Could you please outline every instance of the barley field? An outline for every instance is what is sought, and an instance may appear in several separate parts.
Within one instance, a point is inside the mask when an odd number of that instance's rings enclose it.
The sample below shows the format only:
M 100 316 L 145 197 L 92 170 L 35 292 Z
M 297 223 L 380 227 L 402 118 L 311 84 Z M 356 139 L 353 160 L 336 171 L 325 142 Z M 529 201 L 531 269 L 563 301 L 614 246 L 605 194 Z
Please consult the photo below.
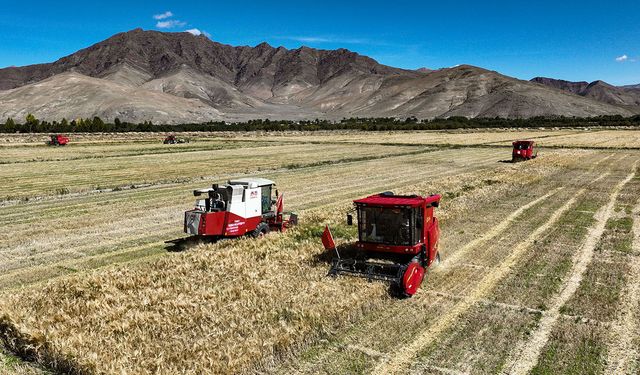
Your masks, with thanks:
M 640 368 L 640 130 L 545 130 L 378 132 L 190 133 L 188 144 L 162 145 L 163 133 L 71 135 L 72 144 L 58 148 L 45 147 L 42 135 L 3 135 L 0 144 L 0 374 L 240 374 L 638 374 Z M 430 269 L 419 292 L 411 299 L 394 298 L 384 283 L 344 277 L 328 278 L 329 259 L 318 238 L 325 224 L 330 224 L 340 245 L 354 241 L 358 233 L 343 220 L 353 199 L 389 189 L 398 193 L 443 194 L 440 209 L 442 263 Z M 192 190 L 234 177 L 257 176 L 273 179 L 285 196 L 285 209 L 299 212 L 300 225 L 284 233 L 272 233 L 263 238 L 192 244 L 178 252 L 163 242 L 182 237 L 182 213 L 193 206 Z M 524 138 L 536 140 L 542 147 L 536 160 L 509 164 L 511 141 Z

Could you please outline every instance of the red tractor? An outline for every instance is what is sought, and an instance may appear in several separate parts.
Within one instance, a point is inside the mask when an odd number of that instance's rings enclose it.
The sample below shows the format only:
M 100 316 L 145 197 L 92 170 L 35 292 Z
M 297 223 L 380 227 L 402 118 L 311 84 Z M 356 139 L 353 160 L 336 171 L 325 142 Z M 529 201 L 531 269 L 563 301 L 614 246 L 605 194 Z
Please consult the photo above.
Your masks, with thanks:
M 196 208 L 185 212 L 184 221 L 184 232 L 194 236 L 216 240 L 224 238 L 237 237 L 248 235 L 255 237 L 260 237 L 273 230 L 282 231 L 297 224 L 297 214 L 283 211 L 284 205 L 283 195 L 279 195 L 275 189 L 276 200 L 272 200 L 272 194 L 275 182 L 262 178 L 244 178 L 229 181 L 221 185 L 215 184 L 210 188 L 195 190 L 193 195 L 203 198 L 196 200 Z
M 535 141 L 525 140 L 522 140 L 513 142 L 512 162 L 523 161 L 533 159 L 537 157 L 538 150 Z
M 47 145 L 52 146 L 64 146 L 68 144 L 69 142 L 69 138 L 60 134 L 50 135 L 50 139 L 47 143 Z
M 325 249 L 336 252 L 329 274 L 333 276 L 348 275 L 363 277 L 372 280 L 389 281 L 405 298 L 414 295 L 420 287 L 427 268 L 434 263 L 439 263 L 440 257 L 438 250 L 439 230 L 438 220 L 434 215 L 434 208 L 439 206 L 441 195 L 433 195 L 425 197 L 415 195 L 405 196 L 395 195 L 390 191 L 353 201 L 357 215 L 359 240 L 354 244 L 356 255 L 350 259 L 342 258 L 336 247 L 328 226 L 323 233 L 322 240 Z M 347 224 L 352 225 L 353 218 L 348 214 Z

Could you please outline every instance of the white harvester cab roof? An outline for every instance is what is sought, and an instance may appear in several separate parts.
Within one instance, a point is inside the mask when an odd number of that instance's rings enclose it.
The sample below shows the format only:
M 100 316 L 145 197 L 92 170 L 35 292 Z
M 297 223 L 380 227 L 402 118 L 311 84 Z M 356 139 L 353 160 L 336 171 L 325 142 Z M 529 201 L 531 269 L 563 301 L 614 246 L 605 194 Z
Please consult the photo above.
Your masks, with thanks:
M 240 179 L 229 180 L 228 183 L 230 185 L 245 185 L 251 188 L 252 186 L 254 187 L 258 187 L 275 185 L 275 182 L 264 178 L 238 178 Z

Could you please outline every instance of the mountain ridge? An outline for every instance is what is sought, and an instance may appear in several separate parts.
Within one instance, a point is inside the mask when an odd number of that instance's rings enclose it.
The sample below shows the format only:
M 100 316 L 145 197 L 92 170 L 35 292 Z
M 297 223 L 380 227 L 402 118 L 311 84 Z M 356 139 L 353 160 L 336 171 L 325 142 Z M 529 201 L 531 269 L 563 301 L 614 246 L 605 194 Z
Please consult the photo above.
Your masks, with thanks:
M 371 58 L 346 49 L 326 50 L 303 47 L 295 49 L 272 46 L 265 42 L 254 46 L 231 46 L 187 33 L 167 33 L 137 29 L 121 33 L 50 63 L 0 69 L 0 117 L 18 117 L 30 112 L 43 119 L 56 120 L 75 111 L 77 117 L 99 116 L 108 120 L 117 117 L 124 121 L 185 122 L 189 116 L 200 122 L 219 120 L 242 121 L 253 118 L 296 119 L 358 117 L 410 117 L 427 118 L 452 116 L 521 118 L 560 115 L 584 117 L 608 114 L 632 115 L 640 112 L 640 108 L 628 104 L 629 97 L 610 95 L 603 83 L 591 91 L 598 94 L 581 96 L 582 82 L 576 93 L 552 87 L 553 82 L 539 83 L 523 81 L 481 68 L 465 65 L 436 70 L 408 70 L 383 65 Z M 135 98 L 134 104 L 123 106 L 128 96 Z
M 589 83 L 585 81 L 575 82 L 543 77 L 534 77 L 531 81 L 555 88 L 570 92 L 584 97 L 588 97 L 608 104 L 630 107 L 635 107 L 640 106 L 640 85 L 620 86 L 615 86 L 601 80 L 597 80 Z

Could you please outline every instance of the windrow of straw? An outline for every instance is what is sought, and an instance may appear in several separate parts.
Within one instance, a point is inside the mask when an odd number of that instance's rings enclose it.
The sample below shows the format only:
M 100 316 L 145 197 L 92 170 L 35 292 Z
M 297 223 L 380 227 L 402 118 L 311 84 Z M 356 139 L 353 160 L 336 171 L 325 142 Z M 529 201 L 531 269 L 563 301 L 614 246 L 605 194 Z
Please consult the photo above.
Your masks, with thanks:
M 304 346 L 346 328 L 366 312 L 383 308 L 391 302 L 385 284 L 350 278 L 327 278 L 328 258 L 318 239 L 324 223 L 331 223 L 340 242 L 354 240 L 355 229 L 341 224 L 349 202 L 345 200 L 300 213 L 302 225 L 283 234 L 273 234 L 260 241 L 246 239 L 199 246 L 180 254 L 169 254 L 152 262 L 135 264 L 57 279 L 42 286 L 30 288 L 5 296 L 0 304 L 0 339 L 14 352 L 58 370 L 73 373 L 165 374 L 188 373 L 242 373 L 267 367 L 282 357 L 290 355 Z M 496 202 L 496 194 L 508 194 L 535 180 L 558 171 L 576 155 L 548 155 L 543 162 L 538 161 L 501 168 L 491 173 L 466 173 L 403 188 L 418 193 L 447 192 L 440 211 L 444 236 L 456 236 L 445 231 L 449 221 L 465 220 L 464 214 L 490 202 Z

